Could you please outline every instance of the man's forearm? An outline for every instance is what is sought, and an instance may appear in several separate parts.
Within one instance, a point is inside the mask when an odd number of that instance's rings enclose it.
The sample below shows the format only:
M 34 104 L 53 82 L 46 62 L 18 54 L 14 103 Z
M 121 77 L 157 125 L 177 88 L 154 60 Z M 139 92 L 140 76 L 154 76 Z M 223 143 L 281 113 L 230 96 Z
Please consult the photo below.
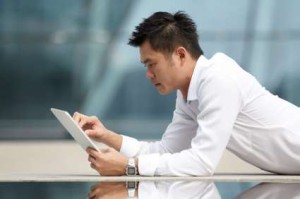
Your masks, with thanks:
M 109 130 L 108 133 L 106 133 L 102 140 L 103 142 L 104 143 L 109 146 L 113 148 L 118 151 L 120 151 L 122 143 L 123 138 L 122 137 L 121 135 Z

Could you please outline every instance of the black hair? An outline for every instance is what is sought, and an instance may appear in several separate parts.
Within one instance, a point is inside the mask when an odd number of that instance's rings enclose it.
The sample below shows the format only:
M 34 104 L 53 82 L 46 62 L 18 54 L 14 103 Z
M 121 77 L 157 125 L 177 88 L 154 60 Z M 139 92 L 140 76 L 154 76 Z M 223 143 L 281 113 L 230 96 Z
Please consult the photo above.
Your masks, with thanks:
M 198 37 L 196 25 L 190 17 L 182 11 L 177 11 L 174 15 L 170 13 L 166 12 L 156 12 L 149 17 L 143 20 L 143 22 L 136 26 L 134 32 L 129 40 L 128 44 L 132 46 L 137 47 L 141 46 L 147 39 L 152 47 L 155 51 L 163 52 L 162 53 L 170 54 L 174 51 L 177 46 L 183 46 L 191 54 L 192 58 L 197 59 L 203 52 L 198 42 Z

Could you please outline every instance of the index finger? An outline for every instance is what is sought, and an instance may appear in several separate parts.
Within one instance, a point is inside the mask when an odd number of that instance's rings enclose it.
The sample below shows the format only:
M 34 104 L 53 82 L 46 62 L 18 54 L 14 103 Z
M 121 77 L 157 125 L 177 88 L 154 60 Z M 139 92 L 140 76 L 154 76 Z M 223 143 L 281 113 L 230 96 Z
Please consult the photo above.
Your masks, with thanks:
M 84 126 L 88 121 L 88 119 L 89 117 L 85 115 L 78 112 L 75 112 L 73 115 L 73 117 L 74 121 L 78 123 L 80 127 Z
M 81 114 L 78 112 L 74 112 L 73 116 L 74 122 L 75 120 L 78 124 L 80 122 Z

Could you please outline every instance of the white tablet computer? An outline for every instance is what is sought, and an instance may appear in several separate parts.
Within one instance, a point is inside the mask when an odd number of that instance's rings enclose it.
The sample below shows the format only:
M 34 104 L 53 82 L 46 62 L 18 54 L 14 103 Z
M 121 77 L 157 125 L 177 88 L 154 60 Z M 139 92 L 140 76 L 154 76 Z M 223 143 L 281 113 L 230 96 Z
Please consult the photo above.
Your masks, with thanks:
M 89 147 L 93 148 L 98 151 L 100 151 L 99 150 L 95 144 L 92 141 L 84 132 L 80 127 L 73 119 L 67 111 L 66 111 L 53 108 L 50 109 L 52 112 L 60 122 L 65 128 L 72 136 L 82 147 L 85 150 Z

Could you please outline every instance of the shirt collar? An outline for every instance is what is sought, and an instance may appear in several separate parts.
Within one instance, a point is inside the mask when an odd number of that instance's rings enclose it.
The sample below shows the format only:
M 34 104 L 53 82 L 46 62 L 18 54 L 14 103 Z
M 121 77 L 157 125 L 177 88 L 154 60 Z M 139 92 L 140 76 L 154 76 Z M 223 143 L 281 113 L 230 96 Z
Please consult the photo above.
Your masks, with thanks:
M 202 54 L 198 59 L 196 63 L 190 83 L 187 96 L 187 102 L 190 103 L 192 101 L 197 99 L 197 87 L 199 86 L 198 82 L 200 74 L 201 68 L 202 67 L 207 64 L 208 61 Z

